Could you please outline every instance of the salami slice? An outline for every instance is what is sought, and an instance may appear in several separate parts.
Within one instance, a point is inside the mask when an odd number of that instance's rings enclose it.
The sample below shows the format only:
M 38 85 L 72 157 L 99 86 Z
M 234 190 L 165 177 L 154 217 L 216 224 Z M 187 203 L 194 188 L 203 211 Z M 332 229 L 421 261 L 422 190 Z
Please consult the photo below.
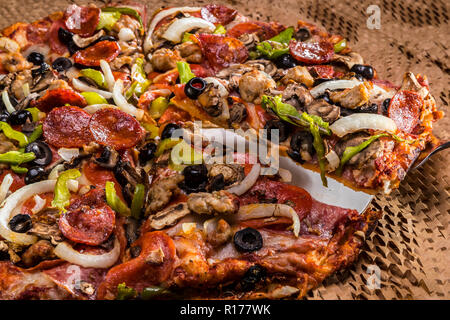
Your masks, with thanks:
M 201 17 L 206 20 L 214 24 L 220 24 L 225 25 L 229 23 L 234 20 L 237 14 L 237 11 L 222 5 L 207 5 L 201 9 Z
M 309 64 L 322 64 L 330 61 L 334 54 L 334 50 L 333 46 L 330 42 L 326 41 L 311 42 L 291 41 L 289 46 L 291 55 L 297 60 L 304 63 Z
M 278 34 L 286 28 L 284 26 L 275 22 L 268 23 L 257 21 L 252 21 L 250 22 L 244 22 L 236 25 L 229 30 L 228 29 L 227 35 L 231 37 L 238 38 L 244 34 L 250 34 L 255 33 L 261 41 L 270 39 Z
M 93 35 L 99 22 L 100 16 L 100 9 L 93 7 L 81 7 L 74 4 L 74 5 L 69 6 L 64 15 L 65 19 L 65 25 L 70 31 L 83 37 L 88 37 Z
M 119 284 L 126 283 L 127 287 L 133 288 L 139 292 L 145 288 L 153 285 L 157 285 L 165 281 L 169 278 L 173 271 L 176 253 L 175 245 L 172 239 L 164 232 L 156 231 L 154 232 L 148 232 L 142 235 L 131 247 L 140 247 L 140 253 L 138 257 L 114 267 L 110 269 L 105 278 L 98 288 L 98 299 L 114 299 Z
M 104 191 L 101 189 L 93 189 L 85 195 L 73 202 L 59 220 L 59 228 L 65 237 L 74 242 L 95 246 L 100 244 L 107 240 L 114 230 L 115 222 L 115 212 L 105 203 L 104 196 Z
M 245 62 L 248 56 L 248 50 L 242 42 L 235 38 L 209 34 L 200 34 L 196 36 L 200 44 L 204 56 L 212 68 L 216 70 L 216 71 L 227 67 L 232 64 Z
M 44 112 L 49 112 L 55 108 L 67 105 L 82 107 L 86 107 L 87 103 L 84 97 L 72 89 L 67 89 L 59 88 L 57 89 L 49 90 L 40 98 L 32 103 L 32 106 L 35 107 Z
M 388 115 L 396 124 L 399 130 L 403 131 L 407 133 L 411 133 L 417 125 L 419 121 L 420 114 L 420 110 L 424 103 L 423 99 L 421 97 L 418 93 L 411 91 L 400 91 L 391 99 L 388 110 Z
M 93 115 L 89 124 L 89 128 L 96 142 L 103 145 L 111 146 L 118 150 L 131 148 L 137 144 L 144 136 L 144 131 L 137 120 L 130 115 L 120 110 L 111 108 L 106 108 L 98 111 Z
M 76 63 L 86 66 L 100 66 L 100 60 L 104 60 L 110 62 L 114 60 L 120 53 L 120 48 L 116 41 L 110 41 L 104 40 L 106 41 L 101 41 L 83 50 L 78 51 L 74 54 L 73 58 Z
M 89 130 L 89 122 L 91 117 L 90 114 L 79 108 L 74 106 L 62 106 L 64 107 L 55 108 L 48 114 L 43 123 L 43 134 L 46 141 L 50 144 L 56 147 L 77 148 L 87 144 L 92 141 L 92 136 Z

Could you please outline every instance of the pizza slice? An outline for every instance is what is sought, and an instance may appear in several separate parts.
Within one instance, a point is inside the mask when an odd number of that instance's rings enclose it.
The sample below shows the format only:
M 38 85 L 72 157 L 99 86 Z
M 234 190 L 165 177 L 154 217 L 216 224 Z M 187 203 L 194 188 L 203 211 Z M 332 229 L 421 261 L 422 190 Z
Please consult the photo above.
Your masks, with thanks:
M 154 72 L 150 75 L 156 82 L 176 87 L 171 103 L 191 116 L 204 122 L 204 126 L 217 126 L 233 129 L 253 130 L 261 136 L 271 138 L 270 134 L 259 130 L 278 130 L 277 142 L 282 152 L 298 162 L 321 173 L 324 185 L 326 185 L 326 174 L 356 188 L 371 191 L 382 190 L 386 193 L 397 187 L 414 161 L 426 147 L 439 145 L 439 140 L 432 135 L 432 123 L 442 117 L 430 92 L 426 77 L 406 72 L 401 87 L 378 78 L 376 70 L 365 63 L 362 57 L 351 49 L 344 37 L 327 33 L 311 24 L 301 21 L 294 27 L 287 27 L 275 22 L 266 23 L 252 20 L 228 8 L 218 5 L 210 5 L 202 8 L 187 7 L 164 9 L 152 17 L 144 47 L 151 57 L 150 61 Z M 184 84 L 185 90 L 178 90 L 184 85 L 175 77 L 177 73 L 194 79 Z M 191 74 L 186 66 L 177 69 L 177 65 L 183 66 L 184 62 L 190 63 Z

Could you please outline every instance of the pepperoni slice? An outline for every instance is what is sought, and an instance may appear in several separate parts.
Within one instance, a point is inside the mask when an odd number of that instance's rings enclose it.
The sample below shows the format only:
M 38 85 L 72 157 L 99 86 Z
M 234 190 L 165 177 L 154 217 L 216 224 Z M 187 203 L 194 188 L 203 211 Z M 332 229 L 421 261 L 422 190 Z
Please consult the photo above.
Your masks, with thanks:
M 141 248 L 139 256 L 126 262 L 111 268 L 98 288 L 97 299 L 114 299 L 117 292 L 117 286 L 122 283 L 126 283 L 127 287 L 132 288 L 139 292 L 145 288 L 153 285 L 157 285 L 167 280 L 173 272 L 176 254 L 176 250 L 174 242 L 166 233 L 159 231 L 145 233 L 131 246 Z
M 83 50 L 77 51 L 73 56 L 75 63 L 77 63 L 86 66 L 100 66 L 100 60 L 105 60 L 109 62 L 113 61 L 120 53 L 120 48 L 117 42 L 104 40 L 106 41 L 101 41 Z
M 217 71 L 235 63 L 242 63 L 246 61 L 248 57 L 248 51 L 243 43 L 235 38 L 209 34 L 200 34 L 196 36 L 200 44 L 204 56 L 207 60 L 210 66 Z
M 74 4 L 68 7 L 66 11 L 64 16 L 65 20 L 65 24 L 68 30 L 83 37 L 88 37 L 93 35 L 99 22 L 100 16 L 100 9 L 93 7 L 81 7 Z
M 291 41 L 289 46 L 291 55 L 297 60 L 304 63 L 309 64 L 322 64 L 330 61 L 334 53 L 334 49 L 332 44 L 327 41 L 309 42 Z
M 237 11 L 222 5 L 207 5 L 201 9 L 201 17 L 206 20 L 214 24 L 220 24 L 225 25 L 229 23 L 234 20 L 237 14 Z
M 92 136 L 89 130 L 89 122 L 91 117 L 89 113 L 75 106 L 62 106 L 64 107 L 55 108 L 48 114 L 43 123 L 43 134 L 46 141 L 50 144 L 56 147 L 77 148 L 87 144 L 92 141 Z
M 104 196 L 104 191 L 101 189 L 93 189 L 83 196 L 73 202 L 59 220 L 59 227 L 64 236 L 74 242 L 95 246 L 100 244 L 107 240 L 114 230 L 115 222 L 115 212 L 105 203 Z
M 60 41 L 58 34 L 60 28 L 64 27 L 64 21 L 61 19 L 54 22 L 53 23 L 49 31 L 48 39 L 50 46 L 51 50 L 61 56 L 68 51 L 67 46 Z
M 32 103 L 32 106 L 35 107 L 44 112 L 49 112 L 55 108 L 67 105 L 82 107 L 86 107 L 87 103 L 84 97 L 72 89 L 67 89 L 59 88 L 57 89 L 49 90 L 40 98 Z
M 388 115 L 396 124 L 399 130 L 403 131 L 410 134 L 417 125 L 419 121 L 420 114 L 420 110 L 425 102 L 418 93 L 411 91 L 398 91 L 391 100 L 388 110 Z
M 303 189 L 299 187 L 281 182 L 264 178 L 258 180 L 252 188 L 240 198 L 240 205 L 245 205 L 254 203 L 269 202 L 267 201 L 282 204 L 288 204 L 293 207 L 301 219 L 307 215 L 311 211 L 312 205 L 312 199 L 309 193 Z
M 144 131 L 137 120 L 130 115 L 120 110 L 111 108 L 106 108 L 98 111 L 93 115 L 89 124 L 89 128 L 96 142 L 103 145 L 111 146 L 118 150 L 131 148 L 137 144 L 144 136 Z
M 246 22 L 238 24 L 233 27 L 229 30 L 228 29 L 227 35 L 233 37 L 238 38 L 244 34 L 250 34 L 254 33 L 258 36 L 261 41 L 269 39 L 275 36 L 285 29 L 284 26 L 275 22 L 268 23 L 257 21 L 251 22 Z

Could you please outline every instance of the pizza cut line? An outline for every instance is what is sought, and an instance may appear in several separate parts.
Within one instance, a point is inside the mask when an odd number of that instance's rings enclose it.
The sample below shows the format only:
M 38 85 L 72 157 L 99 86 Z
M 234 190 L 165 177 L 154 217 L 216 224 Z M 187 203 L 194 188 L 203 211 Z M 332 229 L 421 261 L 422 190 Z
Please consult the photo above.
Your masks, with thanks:
M 440 141 L 432 135 L 432 124 L 441 117 L 425 76 L 406 73 L 400 87 L 378 77 L 376 70 L 351 49 L 344 36 L 330 34 L 302 20 L 293 26 L 257 21 L 223 5 L 165 8 L 152 13 L 143 5 L 132 4 L 103 7 L 73 5 L 34 23 L 16 23 L 0 32 L 0 88 L 2 92 L 0 123 L 0 299 L 176 299 L 185 298 L 260 299 L 303 298 L 329 275 L 350 265 L 357 258 L 366 236 L 372 232 L 381 213 L 368 210 L 362 213 L 317 202 L 303 189 L 290 183 L 293 175 L 285 170 L 272 175 L 261 175 L 264 165 L 252 160 L 252 154 L 232 152 L 233 162 L 207 164 L 202 157 L 203 146 L 191 145 L 182 135 L 193 136 L 196 120 L 207 128 L 222 128 L 259 133 L 261 129 L 279 134 L 264 137 L 299 164 L 321 173 L 321 184 L 327 185 L 328 177 L 335 178 L 355 188 L 388 193 L 397 187 L 419 154 Z M 188 153 L 171 152 L 181 146 Z

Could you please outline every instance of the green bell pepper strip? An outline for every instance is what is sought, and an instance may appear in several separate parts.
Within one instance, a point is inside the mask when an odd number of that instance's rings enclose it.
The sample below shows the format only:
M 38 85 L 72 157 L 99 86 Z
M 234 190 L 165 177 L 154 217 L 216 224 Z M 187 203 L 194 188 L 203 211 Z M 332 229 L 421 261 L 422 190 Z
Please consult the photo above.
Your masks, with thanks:
M 107 181 L 105 186 L 105 190 L 107 203 L 112 209 L 120 214 L 120 215 L 125 216 L 130 216 L 131 213 L 130 210 L 124 202 L 117 196 L 114 182 L 108 181 Z
M 153 100 L 149 109 L 149 115 L 154 119 L 159 119 L 167 108 L 169 104 L 169 101 L 164 97 L 159 97 L 154 100 Z
M 39 114 L 41 111 L 35 107 L 31 108 L 24 109 L 30 112 L 31 113 L 33 122 L 35 122 L 39 121 Z
M 133 288 L 127 287 L 125 283 L 122 283 L 117 286 L 117 293 L 116 300 L 127 300 L 135 298 L 137 296 L 137 292 Z
M 98 30 L 103 29 L 107 29 L 105 30 L 111 31 L 114 26 L 120 18 L 121 17 L 121 13 L 117 11 L 113 12 L 101 12 L 100 15 L 100 19 L 96 29 Z
M 159 157 L 161 155 L 166 151 L 171 149 L 176 145 L 182 141 L 184 140 L 182 139 L 177 139 L 167 138 L 161 141 L 160 141 L 157 147 L 157 149 L 155 153 L 155 157 Z
M 131 76 L 133 82 L 132 84 L 126 93 L 126 98 L 129 99 L 133 94 L 139 97 L 143 94 L 150 85 L 151 81 L 147 77 L 144 70 L 144 61 L 142 58 L 138 58 L 133 66 L 132 65 Z
M 52 201 L 52 206 L 61 210 L 61 212 L 64 212 L 66 207 L 70 204 L 70 192 L 67 186 L 67 181 L 71 179 L 76 179 L 81 176 L 80 170 L 74 169 L 70 169 L 61 173 L 57 179 L 54 191 L 54 198 Z
M 82 92 L 81 94 L 85 99 L 88 105 L 105 104 L 107 104 L 108 103 L 106 99 L 102 96 L 95 92 Z
M 347 47 L 347 41 L 345 38 L 335 44 L 334 45 L 334 52 L 337 53 L 341 52 L 343 50 Z
M 276 36 L 266 41 L 259 43 L 256 47 L 257 51 L 263 55 L 270 59 L 275 59 L 281 56 L 281 55 L 289 53 L 289 43 L 292 38 L 295 28 L 291 27 L 286 29 L 280 33 Z
M 169 291 L 165 288 L 160 287 L 156 286 L 152 286 L 150 287 L 144 288 L 140 296 L 142 300 L 149 300 L 156 297 L 169 293 Z
M 183 35 L 182 39 L 182 43 L 187 42 L 193 41 L 192 40 L 191 36 L 193 36 L 193 34 L 188 32 L 187 33 L 186 31 Z
M 152 139 L 156 138 L 159 134 L 159 129 L 157 125 L 148 123 L 141 123 L 141 124 L 147 132 L 151 133 L 150 134 L 148 138 L 151 139 Z
M 0 129 L 4 134 L 7 138 L 18 141 L 20 147 L 24 147 L 29 143 L 28 138 L 26 135 L 19 131 L 13 129 L 8 123 L 4 122 L 0 122 Z
M 265 95 L 262 98 L 262 106 L 267 109 L 271 109 L 279 118 L 294 125 L 303 127 L 307 129 L 310 128 L 310 117 L 318 125 L 320 133 L 327 135 L 331 135 L 331 131 L 329 128 L 329 124 L 317 116 L 304 113 L 300 114 L 295 107 L 289 104 L 282 102 L 281 96 L 276 96 L 272 97 Z
M 139 219 L 141 214 L 142 209 L 144 205 L 145 195 L 145 186 L 142 184 L 137 184 L 135 188 L 135 189 L 131 205 L 131 216 L 137 219 Z
M 227 33 L 227 31 L 224 26 L 219 24 L 214 31 L 213 34 L 219 35 L 223 35 Z
M 141 32 L 145 31 L 144 30 L 144 26 L 141 15 L 140 14 L 137 10 L 127 7 L 107 7 L 105 8 L 101 8 L 102 12 L 119 12 L 120 14 L 129 15 L 137 19 L 139 22 L 141 26 Z
M 12 165 L 10 166 L 12 171 L 18 174 L 24 174 L 28 172 L 28 169 L 23 167 L 21 167 L 18 165 Z
M 106 87 L 107 89 L 107 84 L 104 76 L 103 73 L 97 70 L 89 68 L 85 68 L 87 69 L 82 69 L 80 72 L 83 77 L 90 79 L 95 82 L 98 86 L 105 89 Z
M 40 138 L 43 133 L 43 127 L 42 125 L 38 125 L 33 131 L 28 138 L 28 143 L 31 143 L 35 141 L 39 138 Z
M 20 165 L 20 164 L 32 161 L 36 158 L 36 156 L 33 152 L 26 153 L 19 151 L 8 151 L 8 152 L 1 154 L 0 155 L 0 163 L 7 163 L 13 165 Z
M 336 171 L 336 173 L 339 177 L 342 173 L 342 171 L 345 164 L 354 156 L 362 151 L 366 148 L 372 143 L 376 140 L 382 137 L 387 137 L 390 135 L 386 133 L 382 133 L 382 134 L 375 135 L 366 140 L 360 144 L 356 146 L 347 147 L 344 151 L 341 158 L 340 163 L 340 165 Z
M 177 67 L 179 74 L 180 82 L 181 84 L 185 84 L 190 80 L 196 76 L 192 73 L 192 72 L 188 63 L 183 61 L 179 61 L 178 63 L 177 61 Z

